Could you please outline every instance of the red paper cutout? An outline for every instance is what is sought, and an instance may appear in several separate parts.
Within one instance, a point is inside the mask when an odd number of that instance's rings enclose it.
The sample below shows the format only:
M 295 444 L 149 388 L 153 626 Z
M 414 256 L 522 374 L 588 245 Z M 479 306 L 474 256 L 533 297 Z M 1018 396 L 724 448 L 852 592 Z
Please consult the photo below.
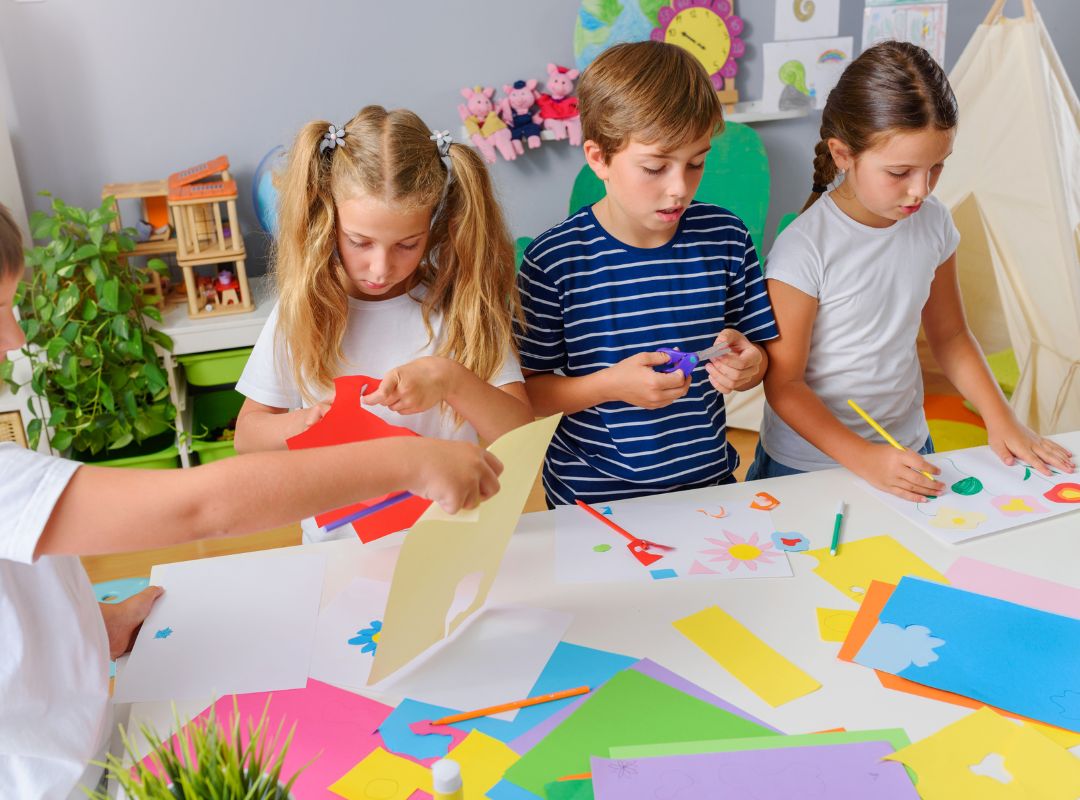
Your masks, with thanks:
M 649 542 L 637 539 L 628 543 L 628 548 L 634 557 L 644 566 L 649 566 L 662 558 L 662 555 L 648 552 Z
M 286 440 L 287 448 L 294 450 L 335 445 L 398 436 L 419 436 L 415 432 L 407 428 L 390 424 L 361 406 L 361 394 L 369 394 L 377 389 L 381 381 L 367 376 L 357 375 L 335 378 L 335 398 L 330 408 L 321 420 L 302 433 Z M 367 543 L 392 533 L 411 527 L 432 502 L 423 498 L 413 497 L 351 524 L 361 541 Z M 320 527 L 388 498 L 390 493 L 317 515 L 314 519 Z

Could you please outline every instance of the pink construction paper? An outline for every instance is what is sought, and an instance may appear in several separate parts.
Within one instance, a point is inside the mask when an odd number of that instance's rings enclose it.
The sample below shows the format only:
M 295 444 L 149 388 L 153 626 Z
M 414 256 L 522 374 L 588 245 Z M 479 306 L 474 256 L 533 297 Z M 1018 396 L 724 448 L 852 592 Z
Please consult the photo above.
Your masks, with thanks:
M 1080 618 L 1080 589 L 1075 588 L 966 557 L 957 559 L 945 572 L 945 576 L 954 587 L 1073 618 Z
M 284 722 L 282 738 L 294 724 L 295 732 L 286 755 L 282 777 L 287 779 L 310 761 L 293 786 L 292 795 L 296 800 L 342 800 L 339 796 L 329 791 L 329 787 L 383 742 L 376 730 L 393 709 L 389 706 L 309 678 L 306 688 L 265 693 L 235 695 L 241 716 L 242 739 L 246 742 L 249 720 L 252 727 L 258 722 L 269 697 L 268 721 L 271 732 L 276 732 L 279 723 Z M 233 717 L 233 694 L 219 699 L 214 705 L 215 715 L 224 727 L 232 724 Z M 209 708 L 196 719 L 205 719 L 211 713 Z M 172 740 L 175 747 L 178 741 L 175 735 Z

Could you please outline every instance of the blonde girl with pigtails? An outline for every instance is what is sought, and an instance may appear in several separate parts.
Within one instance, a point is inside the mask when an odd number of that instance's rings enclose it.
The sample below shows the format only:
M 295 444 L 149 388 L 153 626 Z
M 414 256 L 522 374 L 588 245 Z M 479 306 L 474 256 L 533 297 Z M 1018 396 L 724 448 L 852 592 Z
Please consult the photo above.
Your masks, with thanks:
M 285 441 L 320 420 L 333 398 L 335 377 L 362 375 L 381 380 L 379 387 L 361 398 L 366 409 L 390 422 L 431 438 L 490 441 L 534 418 L 525 392 L 512 330 L 521 312 L 515 284 L 515 251 L 485 165 L 473 148 L 453 142 L 446 131 L 433 131 L 412 111 L 367 106 L 341 128 L 319 120 L 303 126 L 293 145 L 279 187 L 279 231 L 271 263 L 279 297 L 236 388 L 246 397 L 237 422 L 236 448 L 242 452 L 285 448 Z M 333 539 L 305 520 L 305 541 Z

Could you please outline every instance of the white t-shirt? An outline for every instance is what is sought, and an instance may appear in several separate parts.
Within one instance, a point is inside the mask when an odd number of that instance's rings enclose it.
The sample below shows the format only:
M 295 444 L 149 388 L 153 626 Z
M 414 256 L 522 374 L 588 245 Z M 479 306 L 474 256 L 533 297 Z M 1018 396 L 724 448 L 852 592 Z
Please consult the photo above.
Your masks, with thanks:
M 433 313 L 430 320 L 434 336 L 430 341 L 424 325 L 420 301 L 426 291 L 421 285 L 408 294 L 382 301 L 364 301 L 349 297 L 349 313 L 342 346 L 344 360 L 334 372 L 340 376 L 360 374 L 379 379 L 392 369 L 424 356 L 435 355 L 442 333 L 442 316 Z M 287 348 L 277 341 L 278 309 L 275 305 L 268 318 L 236 387 L 240 393 L 255 401 L 272 407 L 294 409 L 307 406 L 293 376 Z M 457 425 L 452 411 L 434 408 L 418 414 L 402 415 L 383 406 L 363 406 L 369 411 L 392 424 L 407 428 L 425 437 L 477 442 L 476 430 L 467 422 Z M 495 387 L 523 381 L 519 362 L 509 343 L 504 361 L 489 382 Z M 355 535 L 348 526 L 329 534 L 317 527 L 311 518 L 302 522 L 305 541 L 323 541 L 340 538 L 350 538 Z
M 43 798 L 86 797 L 76 787 L 96 770 L 87 771 L 88 760 L 99 758 L 110 728 L 108 714 L 108 641 L 100 611 L 88 579 L 76 556 L 45 556 L 33 561 L 34 550 L 54 507 L 79 464 L 29 451 L 12 444 L 0 444 L 0 681 L 0 798 Z
M 826 194 L 787 227 L 771 249 L 765 269 L 766 279 L 784 282 L 819 300 L 805 373 L 806 382 L 842 424 L 868 440 L 883 441 L 846 403 L 852 398 L 902 444 L 916 451 L 922 448 L 929 433 L 923 410 L 923 384 L 915 342 L 936 269 L 954 253 L 961 239 L 947 208 L 931 195 L 916 213 L 885 228 L 868 227 L 852 219 Z M 766 404 L 761 431 L 762 448 L 777 462 L 806 472 L 838 466 L 835 461 L 800 436 Z

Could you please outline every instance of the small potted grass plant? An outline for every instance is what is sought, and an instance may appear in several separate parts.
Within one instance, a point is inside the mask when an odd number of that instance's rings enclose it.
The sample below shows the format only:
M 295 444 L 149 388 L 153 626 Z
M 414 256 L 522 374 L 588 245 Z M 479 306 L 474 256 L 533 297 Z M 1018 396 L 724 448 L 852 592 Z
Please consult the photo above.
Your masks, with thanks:
M 303 768 L 286 780 L 282 776 L 285 756 L 293 736 L 294 728 L 282 740 L 283 722 L 272 732 L 268 719 L 268 702 L 258 723 L 252 727 L 250 723 L 242 737 L 241 715 L 234 699 L 234 712 L 227 726 L 217 719 L 213 706 L 207 719 L 192 721 L 182 728 L 174 708 L 178 732 L 175 740 L 162 738 L 148 726 L 140 725 L 139 730 L 151 749 L 143 761 L 128 734 L 121 728 L 125 754 L 130 762 L 111 753 L 102 765 L 130 800 L 292 800 L 292 787 Z M 106 793 L 86 790 L 91 800 L 111 800 Z

